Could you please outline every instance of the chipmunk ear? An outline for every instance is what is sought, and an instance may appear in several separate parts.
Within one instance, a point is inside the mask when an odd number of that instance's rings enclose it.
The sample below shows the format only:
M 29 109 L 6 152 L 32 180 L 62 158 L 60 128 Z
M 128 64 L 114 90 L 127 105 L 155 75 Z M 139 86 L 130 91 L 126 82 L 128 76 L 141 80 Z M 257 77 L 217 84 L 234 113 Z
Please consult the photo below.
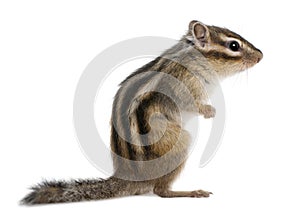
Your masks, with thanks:
M 195 20 L 194 20 L 190 22 L 189 26 L 189 30 L 192 36 L 192 39 L 198 42 L 201 47 L 204 47 L 207 42 L 208 42 L 209 36 L 209 30 L 207 26 L 200 22 Z

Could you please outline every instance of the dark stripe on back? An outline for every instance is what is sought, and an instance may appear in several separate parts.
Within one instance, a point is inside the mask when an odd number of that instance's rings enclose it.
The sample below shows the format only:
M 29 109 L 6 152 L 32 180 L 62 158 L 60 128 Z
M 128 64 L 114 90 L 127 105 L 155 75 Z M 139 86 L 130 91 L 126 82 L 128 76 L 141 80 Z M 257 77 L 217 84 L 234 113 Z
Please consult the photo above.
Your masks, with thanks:
M 113 124 L 118 122 L 117 118 L 117 114 L 121 114 L 120 118 L 121 124 L 117 127 L 123 130 L 121 135 L 117 134 L 118 129 L 112 129 L 112 136 L 115 135 L 115 137 L 111 139 L 115 142 L 111 147 L 114 148 L 117 154 L 123 157 L 122 149 L 119 142 L 124 141 L 127 146 L 127 150 L 130 160 L 138 159 L 134 150 L 134 146 L 130 143 L 131 141 L 130 123 L 128 113 L 129 107 L 133 99 L 140 88 L 150 81 L 154 76 L 160 74 L 155 71 L 160 71 L 167 67 L 172 61 L 165 59 L 163 61 L 161 57 L 157 57 L 156 59 L 150 62 L 136 71 L 130 75 L 121 83 L 121 87 L 117 93 L 114 100 L 112 118 L 111 126 L 118 126 Z M 145 134 L 148 133 L 147 122 L 143 120 L 139 122 L 139 115 L 144 116 L 145 112 L 142 111 L 141 107 L 146 108 L 150 104 L 144 101 L 142 106 L 139 106 L 139 110 L 136 112 L 138 124 L 141 134 Z M 131 81 L 129 80 L 139 75 L 143 76 L 129 85 L 131 86 L 126 86 L 126 82 Z M 152 146 L 145 144 L 147 146 L 142 147 L 143 151 L 147 154 Z M 119 102 L 121 104 L 120 109 L 122 110 L 116 110 L 116 107 Z M 120 98 L 120 95 L 123 90 L 127 91 Z M 141 142 L 143 144 L 143 141 L 147 141 L 145 136 Z M 158 67 L 154 65 L 161 61 Z M 149 71 L 149 74 L 142 74 Z M 121 137 L 124 135 L 125 140 Z
M 153 99 L 153 97 L 150 93 L 150 96 L 146 99 L 143 100 L 139 105 L 135 112 L 136 116 L 138 129 L 138 133 L 143 136 L 139 136 L 142 147 L 142 149 L 146 159 L 147 160 L 149 159 L 151 147 L 149 144 L 149 140 L 146 134 L 148 134 L 149 133 L 151 128 L 149 124 L 149 115 L 147 114 L 147 110 Z
M 119 137 L 117 131 L 116 131 L 114 126 L 111 126 L 111 137 L 110 142 L 112 151 L 118 155 L 121 155 L 121 152 L 120 147 L 118 143 L 119 143 Z
M 131 138 L 130 123 L 128 113 L 129 108 L 133 100 L 141 87 L 148 83 L 154 76 L 160 74 L 155 72 L 151 72 L 148 74 L 143 74 L 143 77 L 139 78 L 132 83 L 131 82 L 130 86 L 125 86 L 126 91 L 124 95 L 119 99 L 123 99 L 119 101 L 121 105 L 120 108 L 122 110 L 118 110 L 117 113 L 122 115 L 120 116 L 121 122 L 121 127 L 123 134 L 120 136 L 124 135 L 125 140 L 122 140 L 126 142 L 128 152 L 130 161 L 131 160 L 135 160 L 136 158 L 136 154 L 134 150 L 134 145 L 131 144 L 132 140 Z M 133 75 L 132 78 L 133 78 L 140 74 L 137 73 L 134 77 Z
M 159 111 L 161 115 L 162 113 L 166 119 L 172 121 L 173 119 L 172 117 L 168 115 L 168 112 L 172 112 L 177 111 L 177 107 L 174 103 L 170 97 L 159 92 L 153 92 L 146 96 L 147 97 L 142 100 L 135 112 L 137 121 L 138 129 L 139 134 L 142 135 L 140 138 L 141 143 L 144 154 L 144 160 L 149 160 L 157 158 L 161 156 L 157 154 L 154 154 L 153 149 L 152 151 L 153 144 L 159 144 L 159 141 L 155 143 L 151 142 L 149 142 L 149 139 L 147 135 L 151 132 L 151 127 L 149 123 L 149 118 L 150 120 L 151 114 L 148 109 L 149 107 L 151 112 L 151 106 L 160 106 L 159 110 L 156 109 L 156 111 Z M 167 107 L 167 109 L 164 108 Z

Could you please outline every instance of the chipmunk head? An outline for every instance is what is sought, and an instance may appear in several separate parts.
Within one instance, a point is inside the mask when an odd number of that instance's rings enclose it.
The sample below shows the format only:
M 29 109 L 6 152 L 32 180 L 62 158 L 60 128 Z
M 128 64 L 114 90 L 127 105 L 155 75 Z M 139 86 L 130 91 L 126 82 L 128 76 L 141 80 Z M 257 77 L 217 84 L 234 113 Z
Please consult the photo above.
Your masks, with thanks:
M 186 39 L 193 44 L 196 49 L 201 52 L 201 53 L 207 60 L 220 77 L 224 77 L 229 76 L 242 71 L 249 68 L 253 66 L 261 60 L 263 56 L 262 52 L 246 40 L 239 35 L 227 29 L 214 26 L 208 26 L 198 21 L 191 21 L 189 25 L 189 30 Z

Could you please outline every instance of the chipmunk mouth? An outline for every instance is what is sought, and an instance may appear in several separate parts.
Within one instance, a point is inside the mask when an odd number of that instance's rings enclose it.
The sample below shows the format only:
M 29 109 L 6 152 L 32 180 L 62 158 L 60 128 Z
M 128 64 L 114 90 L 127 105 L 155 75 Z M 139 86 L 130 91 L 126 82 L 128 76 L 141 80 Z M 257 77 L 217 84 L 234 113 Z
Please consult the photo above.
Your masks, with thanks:
M 263 53 L 259 50 L 257 48 L 257 51 L 253 52 L 252 53 L 247 55 L 244 59 L 241 67 L 243 70 L 241 71 L 243 71 L 252 67 L 258 63 L 263 59 Z
M 264 55 L 259 56 L 257 59 L 257 63 L 258 63 L 262 60 L 263 56 Z
M 261 52 L 258 48 L 257 52 L 258 54 L 257 64 L 258 63 L 263 59 L 263 55 L 262 50 Z
M 259 63 L 261 61 L 262 57 L 258 57 L 257 60 L 256 64 L 257 63 Z
M 249 69 L 249 68 L 253 67 L 256 63 L 244 61 L 241 67 L 240 72 L 242 72 Z
M 261 51 L 257 49 L 257 51 L 253 53 L 251 58 L 253 59 L 253 66 L 258 63 L 263 59 L 263 53 Z
M 253 58 L 252 60 L 248 60 L 244 61 L 241 67 L 242 71 L 246 70 L 252 67 L 261 61 L 263 57 L 262 54 L 258 56 Z

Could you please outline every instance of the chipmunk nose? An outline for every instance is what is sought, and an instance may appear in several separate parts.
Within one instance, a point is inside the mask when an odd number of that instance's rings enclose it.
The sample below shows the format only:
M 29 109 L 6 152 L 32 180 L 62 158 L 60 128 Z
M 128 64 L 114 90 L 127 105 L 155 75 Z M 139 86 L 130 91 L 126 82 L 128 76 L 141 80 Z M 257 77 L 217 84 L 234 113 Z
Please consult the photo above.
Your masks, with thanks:
M 262 57 L 260 59 L 260 56 L 257 60 L 257 64 L 258 63 L 261 61 Z
M 258 48 L 257 50 L 257 57 L 258 55 L 257 59 L 257 63 L 258 63 L 262 60 L 263 56 L 263 54 Z

